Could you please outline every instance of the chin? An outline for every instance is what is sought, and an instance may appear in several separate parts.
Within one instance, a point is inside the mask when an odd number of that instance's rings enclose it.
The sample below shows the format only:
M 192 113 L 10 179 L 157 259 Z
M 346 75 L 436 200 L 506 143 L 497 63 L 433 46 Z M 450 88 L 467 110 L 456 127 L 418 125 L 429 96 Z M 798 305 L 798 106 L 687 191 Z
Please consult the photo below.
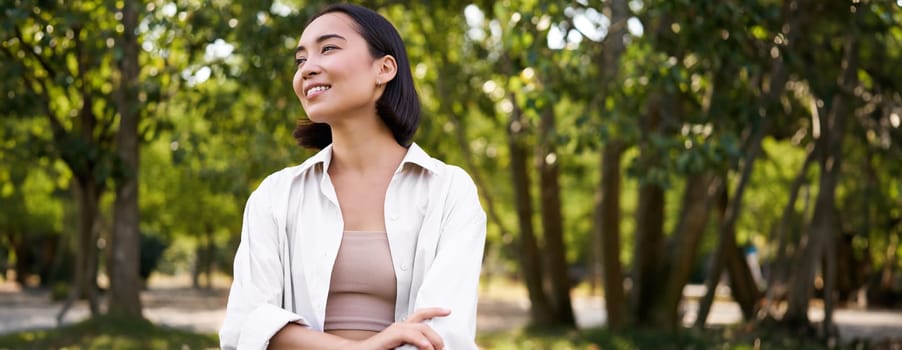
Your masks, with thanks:
M 305 114 L 306 114 L 308 119 L 313 122 L 316 123 L 328 123 L 331 118 L 328 117 L 328 114 L 314 109 L 309 111 L 305 110 Z
M 322 118 L 314 114 L 306 113 L 308 121 L 309 120 L 315 123 L 325 123 L 325 120 Z

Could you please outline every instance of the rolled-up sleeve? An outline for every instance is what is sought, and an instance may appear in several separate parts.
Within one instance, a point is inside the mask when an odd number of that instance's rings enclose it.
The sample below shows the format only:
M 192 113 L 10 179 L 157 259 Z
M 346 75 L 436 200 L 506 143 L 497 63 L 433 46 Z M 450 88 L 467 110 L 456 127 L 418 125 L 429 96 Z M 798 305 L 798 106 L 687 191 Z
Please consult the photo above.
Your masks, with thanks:
M 240 243 L 235 257 L 233 282 L 230 290 L 224 323 L 220 331 L 220 346 L 224 349 L 266 349 L 272 336 L 289 322 L 295 322 L 305 326 L 309 323 L 298 314 L 285 310 L 282 306 L 284 286 L 282 255 L 285 244 L 280 236 L 271 208 L 271 199 L 266 190 L 268 181 L 264 181 L 248 200 L 244 213 Z
M 478 296 L 478 288 L 486 234 L 486 216 L 480 204 L 476 186 L 467 174 L 459 168 L 449 167 L 452 171 L 453 180 L 444 209 L 442 225 L 433 263 L 428 270 L 416 298 L 414 310 L 431 307 L 439 307 L 451 309 L 451 316 L 436 318 L 426 322 L 443 338 L 446 349 L 456 350 L 463 349 L 478 349 L 475 342 Z

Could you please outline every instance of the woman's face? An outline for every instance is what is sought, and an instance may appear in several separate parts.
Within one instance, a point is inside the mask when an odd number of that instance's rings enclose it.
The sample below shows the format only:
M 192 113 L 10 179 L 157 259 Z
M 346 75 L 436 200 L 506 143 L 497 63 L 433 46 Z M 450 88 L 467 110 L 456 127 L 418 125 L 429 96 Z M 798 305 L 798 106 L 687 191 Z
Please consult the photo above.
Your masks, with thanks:
M 293 79 L 293 88 L 309 118 L 314 122 L 331 123 L 342 117 L 359 114 L 363 111 L 375 111 L 375 103 L 381 94 L 376 85 L 379 74 L 379 60 L 373 58 L 364 39 L 355 29 L 355 22 L 344 13 L 334 12 L 320 16 L 307 26 L 301 36 L 296 53 L 297 70 Z

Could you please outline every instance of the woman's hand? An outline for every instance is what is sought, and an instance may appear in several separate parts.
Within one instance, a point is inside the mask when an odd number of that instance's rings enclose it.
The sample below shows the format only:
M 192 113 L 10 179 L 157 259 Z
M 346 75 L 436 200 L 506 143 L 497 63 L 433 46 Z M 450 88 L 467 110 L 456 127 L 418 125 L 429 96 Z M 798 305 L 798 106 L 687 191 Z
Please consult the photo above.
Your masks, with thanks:
M 429 326 L 423 322 L 436 317 L 443 317 L 448 316 L 451 312 L 450 310 L 441 308 L 425 308 L 417 311 L 407 317 L 404 321 L 394 323 L 386 329 L 371 337 L 357 344 L 356 349 L 365 350 L 389 350 L 407 344 L 414 346 L 419 350 L 441 350 L 445 347 L 442 338 Z

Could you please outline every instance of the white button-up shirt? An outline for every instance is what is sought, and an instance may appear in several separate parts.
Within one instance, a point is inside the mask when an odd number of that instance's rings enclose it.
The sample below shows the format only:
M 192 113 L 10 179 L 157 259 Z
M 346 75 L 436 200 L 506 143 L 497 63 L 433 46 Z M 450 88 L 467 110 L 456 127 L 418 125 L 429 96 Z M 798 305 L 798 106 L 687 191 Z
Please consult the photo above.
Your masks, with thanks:
M 341 242 L 343 222 L 336 193 L 327 171 L 332 157 L 332 148 L 329 146 L 300 165 L 284 169 L 267 177 L 251 195 L 246 205 L 240 242 L 234 261 L 234 277 L 229 296 L 225 320 L 220 332 L 221 347 L 225 349 L 265 349 L 273 335 L 290 321 L 322 332 L 333 265 Z M 429 307 L 442 307 L 452 310 L 449 316 L 436 318 L 426 322 L 442 337 L 447 349 L 475 349 L 477 291 L 486 231 L 486 217 L 478 199 L 476 186 L 463 170 L 430 157 L 414 143 L 394 174 L 386 192 L 384 219 L 397 282 L 395 321 L 400 321 L 416 310 Z

